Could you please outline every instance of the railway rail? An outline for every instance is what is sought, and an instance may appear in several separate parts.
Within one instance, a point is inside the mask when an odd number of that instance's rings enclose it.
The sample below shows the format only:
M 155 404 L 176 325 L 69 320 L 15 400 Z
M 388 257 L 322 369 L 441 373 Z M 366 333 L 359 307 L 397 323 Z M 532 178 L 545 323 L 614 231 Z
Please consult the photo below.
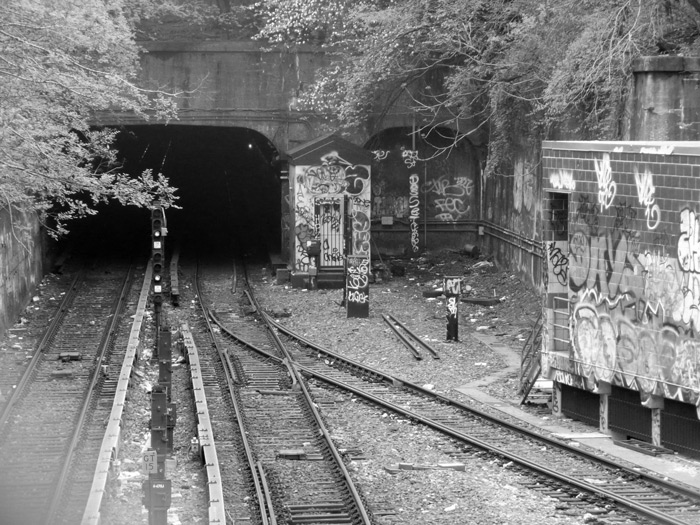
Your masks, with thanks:
M 95 460 L 85 461 L 104 436 L 103 417 L 113 401 L 114 384 L 108 372 L 113 359 L 118 359 L 113 346 L 118 324 L 133 277 L 133 266 L 113 263 L 106 272 L 104 267 L 82 271 L 77 275 L 12 395 L 0 412 L 0 506 L 4 523 L 79 523 L 94 473 Z
M 198 293 L 206 319 L 220 324 L 219 316 L 227 319 L 226 329 L 222 330 L 221 325 L 208 327 L 213 343 L 208 344 L 202 334 L 200 347 L 214 346 L 219 359 L 210 360 L 213 367 L 218 360 L 217 375 L 224 371 L 227 375 L 223 383 L 231 390 L 229 414 L 233 410 L 235 420 L 241 425 L 237 440 L 237 455 L 246 466 L 246 480 L 257 503 L 249 508 L 245 517 L 255 523 L 327 524 L 334 523 L 371 524 L 373 520 L 352 480 L 341 455 L 335 447 L 306 386 L 284 357 L 270 361 L 251 348 L 251 342 L 283 357 L 285 351 L 281 343 L 264 324 L 246 318 L 247 299 L 235 283 L 241 279 L 237 271 L 225 266 L 217 272 L 205 269 Z M 243 312 L 229 305 L 237 301 L 245 306 Z M 199 352 L 199 361 L 211 359 L 205 352 Z M 227 469 L 221 469 L 221 475 L 226 486 Z M 215 391 L 211 399 L 221 399 L 221 395 Z M 232 514 L 240 516 L 242 506 Z M 230 429 L 218 435 L 231 435 Z M 210 418 L 215 411 L 209 408 Z M 217 437 L 216 448 L 221 445 Z
M 532 487 L 571 504 L 576 504 L 584 512 L 626 519 L 631 516 L 639 522 L 677 524 L 700 524 L 700 494 L 655 476 L 638 471 L 570 446 L 564 442 L 524 428 L 506 417 L 500 418 L 347 359 L 312 342 L 284 327 L 261 311 L 261 315 L 272 324 L 292 354 L 296 367 L 306 376 L 351 393 L 411 420 L 427 425 L 455 439 L 458 444 L 453 454 L 455 458 L 484 451 L 497 455 L 536 474 Z M 271 360 L 279 357 L 260 349 Z
M 195 289 L 202 310 L 193 326 L 183 323 L 180 327 L 193 375 L 198 421 L 197 449 L 205 463 L 208 476 L 210 524 L 236 520 L 252 523 L 374 523 L 374 516 L 343 464 L 351 455 L 336 450 L 308 389 L 338 389 L 449 436 L 455 445 L 450 453 L 457 461 L 468 456 L 495 456 L 518 467 L 531 481 L 529 487 L 609 522 L 700 524 L 700 493 L 594 455 L 522 426 L 521 422 L 486 412 L 352 361 L 298 335 L 267 315 L 257 302 L 243 275 L 229 262 L 204 266 Z M 77 277 L 11 398 L 0 407 L 0 505 L 2 519 L 10 523 L 79 523 L 91 484 L 94 492 L 104 493 L 105 482 L 95 490 L 95 478 L 104 477 L 104 468 L 70 458 L 102 456 L 105 466 L 113 459 L 115 443 L 105 445 L 105 424 L 114 417 L 113 400 L 126 363 L 134 361 L 134 344 L 115 344 L 115 340 L 139 339 L 118 317 L 126 306 L 126 293 L 133 284 L 133 270 L 119 266 L 109 271 L 87 271 Z M 99 522 L 99 511 L 83 517 L 83 524 Z M 138 308 L 143 310 L 148 292 L 142 289 Z M 117 364 L 122 366 L 122 374 L 116 375 Z M 405 332 L 410 330 L 389 318 Z

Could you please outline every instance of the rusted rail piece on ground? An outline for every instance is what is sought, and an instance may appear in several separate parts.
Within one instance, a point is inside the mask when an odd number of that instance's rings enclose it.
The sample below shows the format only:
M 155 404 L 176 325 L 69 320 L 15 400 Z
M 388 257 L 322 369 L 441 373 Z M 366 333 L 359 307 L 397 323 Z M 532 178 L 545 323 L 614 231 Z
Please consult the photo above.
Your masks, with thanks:
M 383 318 L 384 320 L 404 344 L 413 354 L 416 359 L 423 359 L 419 348 L 421 347 L 429 352 L 434 359 L 440 359 L 440 354 L 402 323 L 396 319 L 392 314 L 383 314 Z

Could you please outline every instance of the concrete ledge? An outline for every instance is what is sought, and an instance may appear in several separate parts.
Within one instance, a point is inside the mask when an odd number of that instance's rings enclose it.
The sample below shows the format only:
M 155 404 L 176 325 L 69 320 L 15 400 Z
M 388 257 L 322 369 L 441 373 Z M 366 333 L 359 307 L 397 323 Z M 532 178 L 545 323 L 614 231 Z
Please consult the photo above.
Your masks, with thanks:
M 653 72 L 700 72 L 700 57 L 664 56 L 648 56 L 638 58 L 633 61 L 632 68 L 634 73 Z

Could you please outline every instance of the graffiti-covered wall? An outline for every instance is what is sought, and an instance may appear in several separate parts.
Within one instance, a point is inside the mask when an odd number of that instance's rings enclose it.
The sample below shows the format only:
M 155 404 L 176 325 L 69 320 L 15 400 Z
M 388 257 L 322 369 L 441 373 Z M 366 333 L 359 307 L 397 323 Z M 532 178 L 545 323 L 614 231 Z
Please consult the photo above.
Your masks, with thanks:
M 473 242 L 479 215 L 479 198 L 478 181 L 479 165 L 477 151 L 466 142 L 441 155 L 436 155 L 440 147 L 450 145 L 445 137 L 435 136 L 413 138 L 410 128 L 395 128 L 383 132 L 371 140 L 367 146 L 373 153 L 372 217 L 375 239 L 379 247 L 388 251 L 395 250 L 409 255 L 440 246 L 460 246 L 467 242 Z
M 487 171 L 483 172 L 482 225 L 483 234 L 481 244 L 484 252 L 492 254 L 498 264 L 508 268 L 519 276 L 521 280 L 537 288 L 541 285 L 542 261 L 540 227 L 539 218 L 541 214 L 541 184 L 539 168 L 539 144 L 513 144 L 513 159 L 510 168 L 501 172 Z
M 697 405 L 700 391 L 700 338 L 696 335 L 700 326 L 700 142 L 629 143 L 544 142 L 542 159 L 545 190 L 545 212 L 542 217 L 547 261 L 545 311 L 548 316 L 548 330 L 542 363 L 552 368 L 550 374 L 577 376 L 567 382 L 580 383 L 589 388 L 600 381 L 650 394 Z M 558 345 L 566 331 L 567 318 L 570 344 L 566 349 Z
M 292 160 L 290 175 L 290 200 L 294 233 L 291 240 L 292 261 L 293 271 L 306 272 L 314 268 L 343 267 L 345 255 L 370 256 L 370 217 L 371 193 L 370 174 L 371 170 L 369 153 L 357 146 L 332 135 L 312 141 L 288 153 Z

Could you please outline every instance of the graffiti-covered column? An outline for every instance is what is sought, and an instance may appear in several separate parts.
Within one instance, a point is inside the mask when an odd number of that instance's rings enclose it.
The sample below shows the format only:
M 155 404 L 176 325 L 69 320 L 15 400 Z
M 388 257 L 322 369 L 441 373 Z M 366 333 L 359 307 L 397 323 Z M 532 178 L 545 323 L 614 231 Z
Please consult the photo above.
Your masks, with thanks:
M 418 254 L 424 251 L 424 244 L 425 235 L 421 236 L 421 229 L 420 224 L 421 220 L 421 216 L 425 214 L 424 206 L 422 206 L 420 189 L 421 183 L 418 167 L 418 152 L 414 150 L 404 150 L 402 154 L 406 166 L 409 171 L 408 181 L 409 183 L 409 198 L 408 202 L 409 210 L 409 217 L 410 245 L 413 254 Z
M 355 317 L 365 318 L 369 317 L 369 259 L 364 256 L 348 256 L 347 261 L 346 310 L 348 318 Z
M 458 308 L 461 291 L 461 277 L 444 277 L 444 294 L 446 298 L 446 306 L 447 310 L 446 314 L 447 324 L 447 330 L 446 341 L 459 341 L 458 334 Z

